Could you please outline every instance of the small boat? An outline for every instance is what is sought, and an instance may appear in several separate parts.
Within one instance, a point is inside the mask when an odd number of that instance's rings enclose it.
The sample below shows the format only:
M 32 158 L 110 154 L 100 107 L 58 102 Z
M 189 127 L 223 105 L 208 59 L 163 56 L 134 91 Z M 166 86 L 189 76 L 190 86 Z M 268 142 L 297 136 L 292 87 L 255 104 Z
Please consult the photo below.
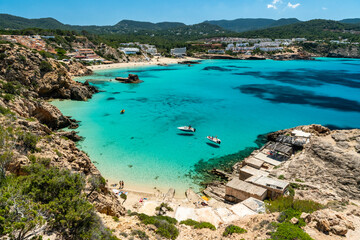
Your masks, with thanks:
M 207 135 L 207 139 L 217 144 L 221 144 L 221 140 L 216 137 L 208 136 Z
M 120 114 L 124 114 L 125 112 L 125 110 L 123 108 L 120 112 Z
M 196 130 L 197 129 L 190 127 L 192 126 L 181 126 L 183 127 L 178 127 L 179 130 L 186 132 L 195 132 Z

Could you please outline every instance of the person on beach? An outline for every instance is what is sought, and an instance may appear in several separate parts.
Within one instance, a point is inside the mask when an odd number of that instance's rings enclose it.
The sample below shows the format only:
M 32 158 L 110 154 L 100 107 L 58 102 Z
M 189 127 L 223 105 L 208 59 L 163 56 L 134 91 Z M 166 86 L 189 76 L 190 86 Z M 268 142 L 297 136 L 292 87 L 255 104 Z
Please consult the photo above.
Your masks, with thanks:
M 121 189 L 121 181 L 119 181 L 119 189 Z
M 124 181 L 122 181 L 122 190 L 124 187 Z

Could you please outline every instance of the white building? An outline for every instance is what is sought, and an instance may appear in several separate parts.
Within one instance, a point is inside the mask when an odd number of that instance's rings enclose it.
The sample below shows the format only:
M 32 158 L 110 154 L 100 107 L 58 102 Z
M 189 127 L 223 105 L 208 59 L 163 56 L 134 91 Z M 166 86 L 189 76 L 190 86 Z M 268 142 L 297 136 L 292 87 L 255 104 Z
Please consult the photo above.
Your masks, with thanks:
M 177 48 L 171 49 L 171 55 L 178 57 L 182 57 L 186 55 L 186 49 L 187 51 L 186 47 L 182 48 Z
M 139 48 L 120 48 L 120 52 L 121 51 L 127 55 L 139 53 L 137 52 L 140 52 Z

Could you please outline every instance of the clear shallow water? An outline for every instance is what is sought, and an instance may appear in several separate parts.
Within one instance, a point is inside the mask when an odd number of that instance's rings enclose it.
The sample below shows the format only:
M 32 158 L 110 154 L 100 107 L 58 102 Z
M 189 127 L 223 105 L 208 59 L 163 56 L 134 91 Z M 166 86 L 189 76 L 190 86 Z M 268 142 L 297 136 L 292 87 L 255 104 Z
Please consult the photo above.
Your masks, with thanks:
M 208 60 L 192 67 L 184 65 L 174 65 L 167 67 L 151 66 L 132 69 L 117 69 L 97 71 L 94 75 L 76 79 L 82 81 L 88 79 L 103 91 L 87 102 L 65 101 L 57 101 L 53 102 L 65 115 L 69 115 L 82 122 L 77 130 L 85 139 L 79 146 L 87 152 L 105 177 L 113 181 L 125 180 L 125 186 L 142 190 L 156 187 L 162 189 L 173 187 L 179 192 L 183 192 L 190 186 L 194 187 L 191 179 L 185 176 L 200 159 L 207 159 L 237 152 L 247 147 L 256 146 L 254 141 L 259 134 L 300 125 L 316 123 L 341 127 L 360 127 L 360 61 L 349 59 L 326 59 L 322 58 L 315 61 L 258 61 Z M 126 76 L 130 73 L 136 73 L 145 82 L 137 85 L 128 85 L 109 80 L 119 76 Z M 179 134 L 177 127 L 190 124 L 198 129 L 193 137 Z M 207 144 L 206 135 L 217 135 L 222 141 L 221 148 L 216 148 Z M 126 109 L 126 114 L 119 115 L 120 109 Z

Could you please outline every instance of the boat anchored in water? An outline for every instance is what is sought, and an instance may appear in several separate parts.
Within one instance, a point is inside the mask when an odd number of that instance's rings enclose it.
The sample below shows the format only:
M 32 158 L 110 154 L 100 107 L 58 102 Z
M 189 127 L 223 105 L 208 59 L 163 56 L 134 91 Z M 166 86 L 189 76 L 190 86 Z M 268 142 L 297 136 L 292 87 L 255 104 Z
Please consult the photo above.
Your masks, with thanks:
M 183 127 L 178 127 L 179 130 L 186 132 L 195 132 L 196 130 L 197 129 L 190 127 L 192 126 L 181 126 Z
M 217 144 L 221 144 L 221 140 L 218 138 L 216 137 L 218 136 L 212 137 L 214 136 L 207 136 L 206 138 L 211 141 Z

